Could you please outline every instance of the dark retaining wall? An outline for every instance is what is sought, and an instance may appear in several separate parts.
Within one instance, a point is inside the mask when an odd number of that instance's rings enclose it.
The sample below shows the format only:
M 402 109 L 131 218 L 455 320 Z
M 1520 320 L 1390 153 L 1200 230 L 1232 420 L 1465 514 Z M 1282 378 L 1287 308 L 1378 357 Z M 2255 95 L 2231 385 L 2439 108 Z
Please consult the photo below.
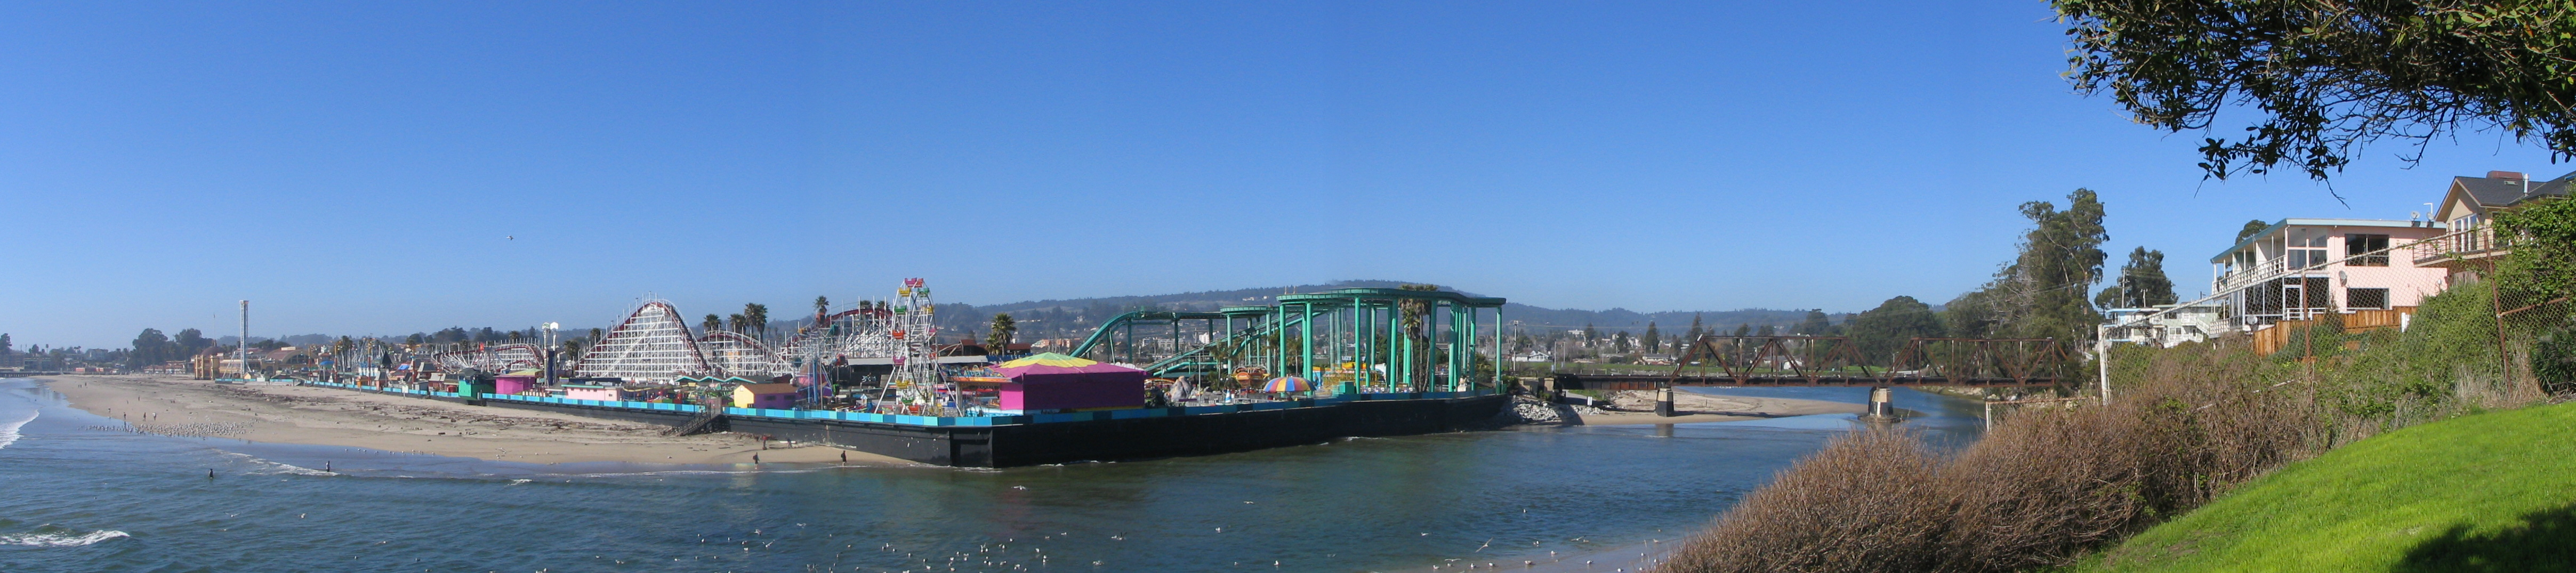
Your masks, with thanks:
M 924 463 L 953 466 L 1002 467 L 1085 461 L 1106 461 L 1225 453 L 1325 442 L 1336 438 L 1394 436 L 1456 431 L 1491 420 L 1509 400 L 1503 395 L 1466 398 L 1358 401 L 1326 406 L 1226 413 L 979 427 L 935 427 L 834 420 L 797 420 L 726 416 L 729 431 L 844 447 Z M 690 413 L 488 399 L 487 406 L 561 412 L 590 417 L 677 426 L 689 419 Z

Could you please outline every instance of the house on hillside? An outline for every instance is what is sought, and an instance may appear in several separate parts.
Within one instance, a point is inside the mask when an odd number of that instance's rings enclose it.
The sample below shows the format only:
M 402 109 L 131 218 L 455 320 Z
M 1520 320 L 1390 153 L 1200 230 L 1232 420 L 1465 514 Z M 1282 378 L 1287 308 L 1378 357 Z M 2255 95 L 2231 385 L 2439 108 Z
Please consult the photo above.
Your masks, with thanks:
M 2486 177 L 2455 177 L 2433 214 L 2432 220 L 2444 222 L 2451 235 L 2438 242 L 2436 248 L 2416 250 L 2415 265 L 2445 268 L 2449 284 L 2471 281 L 2497 257 L 2507 252 L 2495 245 L 2489 225 L 2495 212 L 2543 199 L 2568 195 L 2570 184 L 2576 182 L 2576 172 L 2545 182 L 2533 182 L 2525 173 L 2491 170 Z
M 2282 321 L 2306 321 L 2329 315 L 2374 311 L 2361 319 L 2368 326 L 2386 320 L 2393 327 L 2398 316 L 2410 312 L 2420 299 L 2445 289 L 2447 268 L 2419 265 L 2413 256 L 2393 255 L 2390 246 L 2442 235 L 2443 225 L 2430 221 L 2290 218 L 2277 222 L 2214 256 L 2212 293 L 2223 293 L 2220 311 L 2229 326 L 2251 333 Z

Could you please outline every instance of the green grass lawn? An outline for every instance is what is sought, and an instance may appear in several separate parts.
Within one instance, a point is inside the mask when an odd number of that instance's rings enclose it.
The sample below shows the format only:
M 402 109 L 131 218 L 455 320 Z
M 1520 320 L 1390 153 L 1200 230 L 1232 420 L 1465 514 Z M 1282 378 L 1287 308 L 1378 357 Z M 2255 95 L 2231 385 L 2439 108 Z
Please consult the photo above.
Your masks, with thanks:
M 2149 530 L 2069 570 L 2111 572 L 2220 571 L 2422 571 L 2576 571 L 2576 403 L 2467 416 L 2383 434 L 2291 466 L 2249 484 L 2197 510 Z

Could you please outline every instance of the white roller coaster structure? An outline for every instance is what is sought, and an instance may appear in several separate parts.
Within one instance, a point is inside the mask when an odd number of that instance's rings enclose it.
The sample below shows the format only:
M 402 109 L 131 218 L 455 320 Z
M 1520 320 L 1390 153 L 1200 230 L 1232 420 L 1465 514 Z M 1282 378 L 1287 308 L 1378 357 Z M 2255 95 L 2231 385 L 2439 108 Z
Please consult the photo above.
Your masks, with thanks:
M 930 380 L 936 377 L 937 333 L 931 319 L 935 308 L 921 279 L 907 279 L 895 298 L 881 301 L 866 301 L 808 321 L 782 343 L 773 343 L 756 335 L 720 330 L 694 335 L 680 313 L 666 300 L 643 301 L 589 349 L 572 369 L 574 376 L 614 378 L 641 383 L 667 383 L 682 376 L 734 376 L 757 379 L 796 373 L 809 363 L 826 365 L 883 360 L 894 365 L 896 381 Z M 534 345 L 513 344 L 439 355 L 442 368 L 473 368 L 499 372 L 521 363 L 533 368 L 543 363 Z

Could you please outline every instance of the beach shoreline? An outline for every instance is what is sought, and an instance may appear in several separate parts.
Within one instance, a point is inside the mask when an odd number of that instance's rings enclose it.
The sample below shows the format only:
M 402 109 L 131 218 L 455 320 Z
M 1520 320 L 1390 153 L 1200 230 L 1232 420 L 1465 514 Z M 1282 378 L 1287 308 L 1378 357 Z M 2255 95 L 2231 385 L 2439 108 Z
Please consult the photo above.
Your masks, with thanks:
M 58 375 L 33 378 L 68 400 L 72 408 L 126 423 L 136 432 L 175 436 L 229 438 L 256 442 L 355 447 L 392 452 L 550 465 L 613 462 L 641 464 L 718 465 L 757 463 L 911 466 L 920 464 L 886 456 L 825 446 L 762 442 L 749 435 L 722 433 L 664 437 L 659 426 L 540 411 L 470 406 L 417 398 L 308 386 L 221 384 L 177 377 L 132 375 Z
M 1674 393 L 1675 416 L 1659 416 L 1651 412 L 1655 403 L 1652 391 L 1622 391 L 1611 394 L 1611 406 L 1618 408 L 1595 414 L 1576 413 L 1575 425 L 1647 425 L 1739 421 L 1794 416 L 1825 414 L 1854 414 L 1866 412 L 1866 405 L 1818 400 L 1719 395 L 1679 392 Z

